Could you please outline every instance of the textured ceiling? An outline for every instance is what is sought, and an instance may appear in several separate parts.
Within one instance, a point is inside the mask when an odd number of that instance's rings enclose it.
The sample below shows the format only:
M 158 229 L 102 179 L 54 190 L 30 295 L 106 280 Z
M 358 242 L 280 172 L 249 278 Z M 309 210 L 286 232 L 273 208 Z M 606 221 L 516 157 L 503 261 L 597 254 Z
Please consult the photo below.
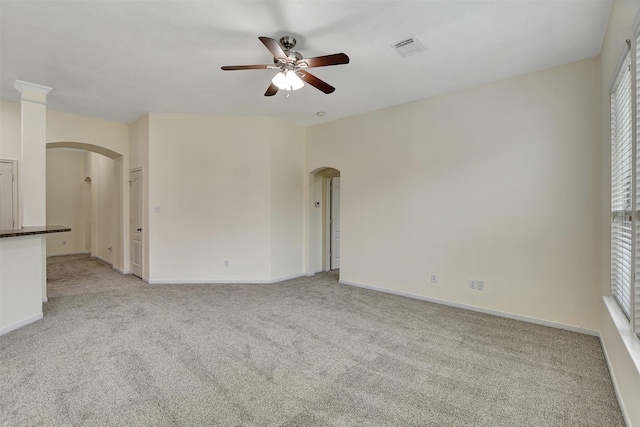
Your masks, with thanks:
M 129 123 L 150 112 L 199 113 L 272 116 L 305 126 L 354 115 L 443 93 L 592 57 L 599 54 L 612 2 L 603 0 L 407 1 L 11 1 L 1 0 L 0 5 L 0 98 L 19 102 L 19 94 L 13 87 L 15 78 L 55 88 L 48 96 L 48 108 L 125 123 Z M 275 70 L 221 71 L 221 65 L 268 64 L 273 58 L 258 39 L 258 35 L 278 39 L 285 34 L 298 38 L 297 50 L 307 57 L 343 52 L 350 56 L 350 64 L 309 70 L 337 88 L 329 96 L 308 85 L 286 97 L 282 91 L 273 97 L 263 97 Z M 425 51 L 402 59 L 389 45 L 415 35 L 428 47 Z M 318 110 L 327 112 L 323 118 L 316 115 Z

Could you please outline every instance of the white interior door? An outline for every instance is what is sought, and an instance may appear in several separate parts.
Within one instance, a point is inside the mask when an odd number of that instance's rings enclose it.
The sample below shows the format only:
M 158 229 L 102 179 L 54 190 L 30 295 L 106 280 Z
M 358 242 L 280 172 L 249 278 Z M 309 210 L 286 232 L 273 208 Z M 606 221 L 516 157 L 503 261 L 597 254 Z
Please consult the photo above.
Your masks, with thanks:
M 142 232 L 143 234 L 142 223 L 142 170 L 130 171 L 130 222 L 131 244 L 131 273 L 136 276 L 142 277 L 143 269 Z
M 331 236 L 330 241 L 330 270 L 340 269 L 340 177 L 336 177 L 331 179 L 331 193 L 330 198 L 331 202 L 330 213 L 330 232 Z
M 0 230 L 7 230 L 17 228 L 15 199 L 16 195 L 16 184 L 15 179 L 14 162 L 10 161 L 0 161 Z

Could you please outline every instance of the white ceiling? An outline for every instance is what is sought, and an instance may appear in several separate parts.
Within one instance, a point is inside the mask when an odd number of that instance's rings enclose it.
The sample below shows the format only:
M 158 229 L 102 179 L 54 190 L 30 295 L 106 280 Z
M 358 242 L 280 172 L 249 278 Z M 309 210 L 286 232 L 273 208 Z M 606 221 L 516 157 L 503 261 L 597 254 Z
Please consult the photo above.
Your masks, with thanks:
M 302 125 L 316 124 L 591 57 L 599 54 L 611 6 L 610 0 L 396 1 L 237 1 L 0 1 L 0 98 L 19 102 L 19 93 L 12 87 L 16 78 L 54 88 L 47 100 L 51 109 L 128 123 L 150 112 L 201 113 L 274 116 Z M 350 56 L 351 64 L 311 69 L 312 73 L 337 88 L 329 96 L 308 85 L 286 97 L 282 91 L 273 97 L 263 97 L 275 70 L 221 71 L 221 65 L 268 64 L 273 58 L 258 39 L 258 35 L 278 39 L 285 34 L 298 38 L 297 50 L 307 57 L 343 52 Z M 402 59 L 389 45 L 415 35 L 425 44 L 428 50 Z M 318 111 L 326 111 L 326 117 L 315 116 Z

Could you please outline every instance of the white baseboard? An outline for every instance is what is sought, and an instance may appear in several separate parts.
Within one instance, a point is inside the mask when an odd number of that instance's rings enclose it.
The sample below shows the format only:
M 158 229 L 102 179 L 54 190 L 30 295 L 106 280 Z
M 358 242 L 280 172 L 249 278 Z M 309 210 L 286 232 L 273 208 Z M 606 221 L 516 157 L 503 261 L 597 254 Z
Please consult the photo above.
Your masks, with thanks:
M 320 269 L 316 269 L 310 272 L 305 273 L 304 276 L 314 276 L 316 274 L 321 273 L 325 270 Z
M 92 253 L 89 251 L 78 251 L 76 252 L 68 252 L 62 253 L 48 254 L 47 257 L 67 256 L 74 255 L 87 255 Z
M 283 276 L 276 278 L 271 279 L 271 281 L 267 282 L 267 283 L 271 284 L 280 282 L 297 278 L 301 277 L 306 276 L 306 274 L 300 273 L 292 275 L 284 276 Z
M 230 278 L 231 279 L 213 280 L 154 280 L 150 280 L 143 278 L 143 280 L 150 284 L 173 284 L 178 285 L 201 284 L 272 284 L 287 280 L 289 280 L 304 276 L 304 273 L 297 274 L 270 279 L 265 280 L 261 279 L 239 279 L 241 280 Z
M 97 255 L 91 255 L 91 258 L 94 258 L 109 265 L 113 267 L 113 263 L 110 261 L 104 258 Z
M 119 268 L 115 266 L 112 266 L 113 269 L 121 274 L 126 275 L 127 275 L 131 274 L 130 270 L 124 270 Z
M 150 279 L 146 282 L 152 285 L 190 285 L 213 284 L 267 284 L 270 282 L 265 280 L 235 280 L 231 279 L 227 280 L 160 280 Z
M 34 322 L 43 318 L 43 312 L 38 314 L 34 315 L 20 321 L 4 327 L 0 329 L 0 335 L 3 335 L 26 325 Z
M 340 280 L 339 283 L 362 288 L 401 296 L 435 303 L 497 316 L 555 328 L 589 335 L 600 336 L 598 331 L 577 326 L 530 317 L 512 313 L 506 312 L 470 305 L 410 293 L 381 287 L 362 284 L 344 280 Z

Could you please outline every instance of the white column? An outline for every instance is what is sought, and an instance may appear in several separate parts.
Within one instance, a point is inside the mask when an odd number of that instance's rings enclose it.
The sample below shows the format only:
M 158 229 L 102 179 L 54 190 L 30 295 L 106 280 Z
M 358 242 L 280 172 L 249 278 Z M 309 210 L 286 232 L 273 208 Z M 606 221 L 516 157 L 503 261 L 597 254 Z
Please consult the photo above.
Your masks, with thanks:
M 22 156 L 18 176 L 20 200 L 20 216 L 22 226 L 46 226 L 46 97 L 52 88 L 23 81 L 16 80 L 14 86 L 21 94 L 21 120 Z
M 21 227 L 46 225 L 46 98 L 52 88 L 16 79 L 14 86 L 21 94 L 21 145 L 22 151 L 21 162 L 18 167 L 19 201 L 19 215 Z M 34 262 L 34 268 L 38 267 L 40 271 L 40 285 L 42 297 L 42 301 L 47 301 L 46 274 L 46 236 L 39 236 L 41 243 L 39 260 Z

